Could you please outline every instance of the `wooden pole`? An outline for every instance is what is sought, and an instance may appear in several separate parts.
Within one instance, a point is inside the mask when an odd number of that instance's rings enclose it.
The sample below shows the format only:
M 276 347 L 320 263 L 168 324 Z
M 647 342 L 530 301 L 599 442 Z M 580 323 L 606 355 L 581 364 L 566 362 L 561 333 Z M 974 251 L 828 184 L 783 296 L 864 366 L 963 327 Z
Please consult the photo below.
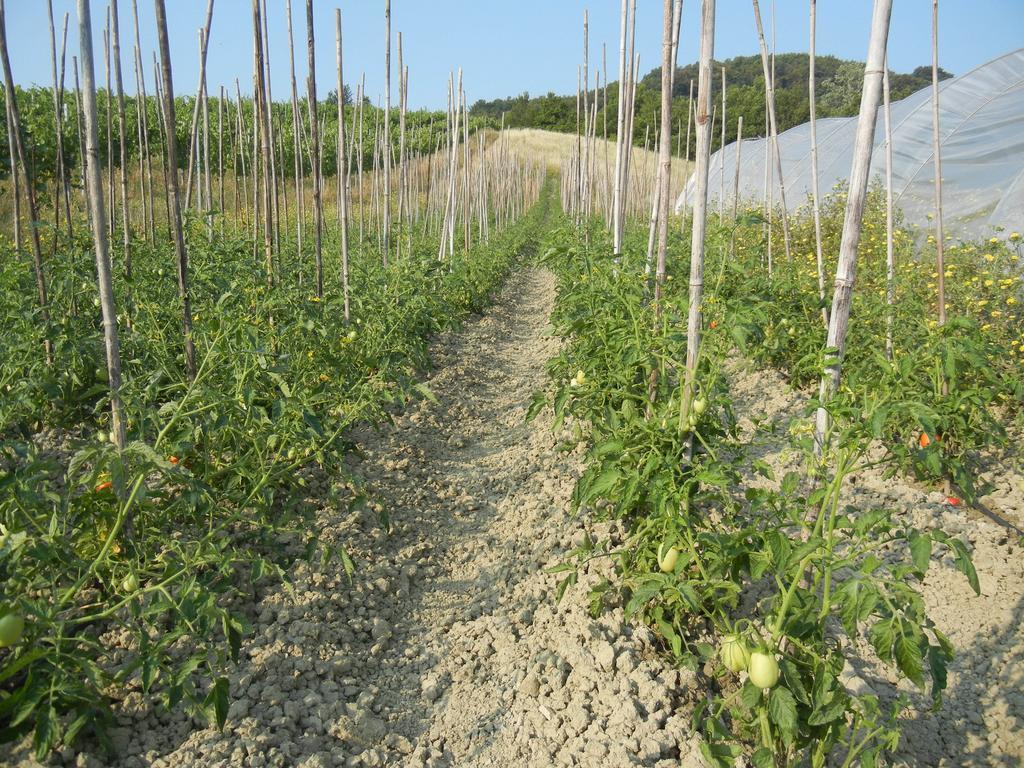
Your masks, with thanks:
M 827 330 L 829 323 L 829 312 L 825 300 L 825 285 L 823 251 L 821 228 L 816 125 L 816 0 L 810 0 L 809 87 L 809 109 L 812 209 L 815 237 L 816 269 L 823 324 Z
M 306 0 L 307 48 L 308 75 L 307 80 L 307 102 L 310 125 L 311 151 L 311 171 L 313 198 L 315 262 L 316 276 L 316 296 L 323 298 L 323 271 L 322 248 L 323 215 L 322 206 L 322 183 L 321 179 L 319 122 L 318 118 L 315 69 L 315 33 L 312 0 Z
M 44 328 L 43 335 L 44 351 L 47 365 L 53 365 L 53 351 L 51 339 L 50 317 L 39 232 L 38 228 L 34 223 L 39 221 L 33 175 L 27 161 L 21 130 L 21 121 L 7 45 L 4 0 L 0 0 L 0 61 L 3 67 L 4 82 L 11 124 L 11 129 L 17 162 L 20 166 L 24 182 L 25 195 L 30 223 L 29 229 L 33 255 L 33 266 L 41 319 Z M 17 186 L 17 177 L 13 182 Z
M 350 320 L 349 271 L 348 212 L 348 186 L 344 171 L 345 165 L 345 132 L 342 21 L 340 8 L 335 10 L 336 30 L 337 77 L 338 95 L 337 105 L 338 119 L 338 131 L 339 163 L 338 172 L 342 177 L 339 196 L 339 210 L 341 245 L 341 271 L 344 307 L 344 319 L 347 324 Z
M 189 159 L 185 190 L 185 207 L 190 208 L 197 151 L 196 147 L 200 114 L 200 96 L 205 86 L 207 53 L 214 6 L 214 0 L 208 0 L 204 24 L 201 35 L 199 80 L 197 85 L 196 98 L 192 114 L 189 134 L 190 138 Z
M 695 117 L 696 131 L 696 159 L 695 196 L 693 202 L 693 223 L 691 229 L 691 252 L 685 374 L 682 397 L 680 428 L 687 424 L 695 394 L 703 318 L 702 312 L 704 259 L 710 154 L 712 139 L 710 124 L 712 77 L 712 64 L 714 52 L 715 0 L 702 0 L 701 31 L 698 77 L 698 99 Z M 692 453 L 692 434 L 687 443 L 686 456 L 688 461 Z
M 148 98 L 146 89 L 145 72 L 142 59 L 137 4 L 137 0 L 132 0 L 133 24 L 135 43 L 135 54 L 137 74 L 140 122 L 140 130 L 143 138 L 140 148 L 145 158 L 145 175 L 146 193 L 148 200 L 149 217 L 146 223 L 147 233 L 151 241 L 155 241 L 155 203 L 153 185 L 153 177 L 151 153 L 149 139 L 148 106 Z
M 120 51 L 119 18 L 118 0 L 111 0 L 111 40 L 114 81 L 117 96 L 119 160 L 119 173 L 121 196 L 121 213 L 123 260 L 123 268 L 130 285 L 132 272 L 131 235 L 131 224 L 129 206 L 128 181 L 128 156 L 126 119 Z
M 189 380 L 194 380 L 197 370 L 192 324 L 187 251 L 182 227 L 175 125 L 176 125 L 170 47 L 168 39 L 165 0 L 154 0 L 162 70 L 165 130 L 166 140 L 166 165 L 168 169 L 168 195 L 171 213 L 171 228 L 175 246 L 179 294 L 182 304 L 184 346 L 186 369 Z
M 893 343 L 895 290 L 894 220 L 893 215 L 893 162 L 890 90 L 887 56 L 883 76 L 883 101 L 885 136 L 886 200 L 886 305 L 887 309 L 886 324 L 886 359 L 892 361 L 894 342 Z
M 390 175 L 391 157 L 390 121 L 391 99 L 391 0 L 385 0 L 385 82 L 383 128 L 383 144 L 384 150 L 382 154 L 383 170 L 383 200 L 382 250 L 383 264 L 387 266 L 390 249 L 391 191 Z
M 778 124 L 776 114 L 774 77 L 770 67 L 768 53 L 759 8 L 758 0 L 753 0 L 753 5 L 761 55 L 763 72 L 766 83 L 767 98 L 772 150 L 774 157 L 779 186 L 785 253 L 788 260 L 791 256 L 791 251 L 788 210 L 786 204 L 785 187 L 778 141 Z
M 732 220 L 734 226 L 736 222 L 738 213 L 740 172 L 741 164 L 741 154 L 743 131 L 743 116 L 740 114 L 737 124 L 737 132 L 734 177 L 734 192 L 733 197 Z
M 254 60 L 255 87 L 254 104 L 254 140 L 258 138 L 263 172 L 262 198 L 263 212 L 264 247 L 267 283 L 271 287 L 274 283 L 274 193 L 273 189 L 274 183 L 272 168 L 273 158 L 268 97 L 265 80 L 263 24 L 261 19 L 262 13 L 260 0 L 253 0 Z M 254 158 L 254 191 L 259 188 L 258 180 L 259 176 L 255 169 L 256 163 Z M 258 205 L 254 205 L 255 213 L 259 214 Z
M 654 290 L 653 313 L 654 334 L 656 338 L 660 329 L 662 314 L 661 302 L 663 285 L 665 280 L 669 207 L 669 183 L 671 168 L 671 108 L 674 66 L 672 61 L 673 49 L 674 9 L 672 0 L 663 0 L 662 64 L 661 69 L 661 118 L 660 122 L 658 188 L 654 196 L 658 203 L 657 225 L 658 233 L 658 248 Z M 648 402 L 653 403 L 656 397 L 659 369 L 656 364 L 651 370 L 648 391 Z
M 51 59 L 52 91 L 54 113 L 56 156 L 54 200 L 54 210 L 55 230 L 60 231 L 60 220 L 61 206 L 65 199 L 67 188 L 66 173 L 64 165 L 63 126 L 63 111 L 61 101 L 61 91 L 58 77 L 55 30 L 52 4 L 52 0 L 47 0 Z M 71 233 L 71 221 L 70 204 L 65 207 L 69 236 Z M 64 34 L 66 42 L 67 20 L 67 14 L 64 16 Z M 57 248 L 56 236 L 52 247 Z
M 935 208 L 934 222 L 937 280 L 937 317 L 939 326 L 943 326 L 946 322 L 945 272 L 944 261 L 944 227 L 943 218 L 941 150 L 939 114 L 938 57 L 938 0 L 933 0 L 932 5 L 932 120 Z M 948 394 L 948 380 L 943 375 L 942 394 Z
M 112 240 L 115 232 L 114 223 L 116 204 L 113 158 L 114 147 L 113 143 L 111 65 L 110 35 L 111 15 L 111 9 L 108 4 L 106 18 L 106 26 L 104 30 L 104 53 L 106 88 L 105 105 L 107 151 L 107 176 L 108 205 L 107 210 L 108 236 Z
M 304 205 L 303 169 L 301 141 L 301 114 L 298 104 L 298 96 L 295 63 L 291 0 L 286 0 L 286 9 L 289 44 L 290 76 L 291 92 L 293 147 L 293 169 L 296 200 L 296 252 L 299 264 L 299 273 L 300 283 L 303 272 L 302 263 L 303 245 Z
M 126 424 L 121 397 L 121 366 L 117 314 L 113 289 L 107 231 L 105 226 L 104 195 L 99 157 L 99 149 L 93 56 L 91 11 L 89 0 L 77 0 L 80 36 L 79 43 L 84 84 L 83 100 L 85 123 L 86 144 L 83 150 L 86 160 L 86 179 L 87 195 L 91 212 L 93 240 L 97 272 L 97 279 L 104 334 L 104 340 L 111 405 L 111 430 L 114 444 L 120 452 L 126 446 Z
M 620 211 L 623 204 L 623 180 L 622 171 L 624 159 L 625 125 L 625 105 L 628 88 L 626 72 L 626 51 L 628 8 L 628 0 L 622 0 L 621 5 L 620 36 L 620 53 L 619 72 L 615 166 L 610 226 L 613 234 L 613 253 L 620 254 L 622 247 L 622 232 L 619 225 Z
M 827 407 L 839 386 L 855 278 L 856 261 L 868 183 L 876 119 L 881 93 L 892 0 L 875 0 L 860 109 L 854 145 L 854 153 L 838 260 L 826 347 L 829 351 L 819 387 L 819 407 L 816 415 L 815 450 L 818 456 L 825 455 L 830 429 L 830 416 Z
M 13 194 L 13 234 L 15 251 L 20 252 L 22 247 L 21 236 L 21 201 L 20 186 L 18 182 L 19 169 L 16 157 L 15 143 L 15 132 L 11 106 L 14 96 L 9 90 L 5 92 L 5 111 L 7 128 L 10 171 L 10 176 Z

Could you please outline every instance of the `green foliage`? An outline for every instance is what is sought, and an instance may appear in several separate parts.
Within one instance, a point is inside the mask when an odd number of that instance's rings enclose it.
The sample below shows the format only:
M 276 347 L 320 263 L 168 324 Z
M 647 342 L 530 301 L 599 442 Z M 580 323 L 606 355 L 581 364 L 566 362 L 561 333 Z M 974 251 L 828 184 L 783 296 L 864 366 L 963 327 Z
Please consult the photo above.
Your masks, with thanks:
M 725 768 L 745 753 L 755 766 L 876 764 L 898 744 L 901 697 L 885 707 L 877 693 L 847 685 L 847 666 L 869 654 L 940 702 L 954 649 L 926 613 L 919 587 L 933 563 L 951 562 L 977 593 L 981 589 L 966 542 L 940 531 L 909 526 L 899 509 L 845 507 L 842 494 L 847 477 L 872 465 L 934 479 L 951 476 L 966 494 L 973 493 L 971 459 L 1020 403 L 1021 369 L 1005 363 L 1005 349 L 987 336 L 1020 333 L 1020 315 L 988 317 L 1006 327 L 955 315 L 943 330 L 929 324 L 929 268 L 904 232 L 898 243 L 900 264 L 894 362 L 885 359 L 885 293 L 879 294 L 878 195 L 870 201 L 854 312 L 844 360 L 844 386 L 826 406 L 834 418 L 828 455 L 815 458 L 807 419 L 791 426 L 791 447 L 805 457 L 807 472 L 776 478 L 739 435 L 722 366 L 735 348 L 760 364 L 778 367 L 797 385 L 814 384 L 826 358 L 809 217 L 795 219 L 793 262 L 777 255 L 772 278 L 765 276 L 763 222 L 755 215 L 709 225 L 705 270 L 704 327 L 696 393 L 708 403 L 697 419 L 684 419 L 682 378 L 686 349 L 686 242 L 670 240 L 670 278 L 663 286 L 662 322 L 656 326 L 644 273 L 645 231 L 629 230 L 621 256 L 614 257 L 602 231 L 592 228 L 587 237 L 566 226 L 554 232 L 544 260 L 560 274 L 554 326 L 567 343 L 550 367 L 555 425 L 570 419 L 589 428 L 587 466 L 575 489 L 575 501 L 598 516 L 623 519 L 630 535 L 621 547 L 590 541 L 574 555 L 577 563 L 595 556 L 612 556 L 618 577 L 595 588 L 591 602 L 596 612 L 616 593 L 628 617 L 647 622 L 663 639 L 665 651 L 679 664 L 702 667 L 715 694 L 694 715 L 706 761 Z M 976 312 L 985 269 L 1013 261 L 1020 238 L 952 249 L 952 272 L 962 281 L 949 295 Z M 728 669 L 715 646 L 715 638 L 730 638 L 777 661 L 782 677 L 765 691 Z M 835 253 L 842 216 L 841 191 L 825 209 L 826 253 Z M 922 448 L 918 439 L 923 430 L 942 439 Z M 571 560 L 562 567 L 569 585 L 575 572 Z M 647 398 L 652 373 L 658 373 L 653 401 Z M 773 482 L 751 482 L 750 471 Z
M 5 353 L 0 369 L 0 617 L 13 612 L 25 618 L 24 635 L 0 653 L 0 740 L 34 734 L 37 757 L 88 732 L 103 740 L 111 696 L 132 688 L 222 726 L 229 707 L 228 675 L 248 628 L 235 607 L 284 575 L 295 557 L 339 558 L 348 573 L 355 567 L 345 549 L 319 541 L 308 515 L 323 501 L 354 508 L 361 504 L 358 483 L 347 471 L 345 430 L 357 422 L 386 420 L 390 408 L 412 398 L 432 396 L 416 379 L 429 364 L 428 340 L 483 307 L 509 267 L 524 254 L 542 221 L 551 190 L 521 221 L 451 261 L 438 262 L 436 239 L 416 235 L 411 250 L 385 268 L 374 248 L 357 248 L 352 258 L 352 324 L 345 323 L 338 281 L 332 282 L 322 303 L 301 280 L 309 265 L 285 257 L 275 287 L 266 286 L 261 260 L 247 236 L 230 234 L 209 242 L 201 222 L 189 230 L 198 375 L 191 382 L 184 376 L 180 313 L 170 244 L 134 243 L 134 273 L 130 284 L 118 269 L 115 294 L 132 298 L 119 307 L 129 444 L 121 453 L 107 441 L 109 405 L 99 312 L 93 304 L 87 242 L 61 242 L 64 259 L 51 260 L 56 367 L 44 366 L 26 256 L 7 251 L 0 267 Z M 326 243 L 327 274 L 338 275 L 337 249 Z M 310 495 L 309 485 L 333 480 L 326 497 Z

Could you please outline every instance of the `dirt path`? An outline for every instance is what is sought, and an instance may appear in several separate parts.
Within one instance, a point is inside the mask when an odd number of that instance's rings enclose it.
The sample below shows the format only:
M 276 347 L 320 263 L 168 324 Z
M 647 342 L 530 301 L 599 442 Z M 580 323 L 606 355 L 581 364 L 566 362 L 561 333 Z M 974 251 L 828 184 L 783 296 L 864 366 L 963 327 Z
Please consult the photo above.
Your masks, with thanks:
M 224 732 L 196 727 L 178 715 L 157 715 L 134 693 L 124 705 L 113 740 L 122 766 L 548 766 L 695 766 L 686 704 L 699 693 L 691 675 L 666 668 L 655 653 L 653 634 L 624 626 L 620 610 L 593 620 L 588 613 L 588 589 L 608 566 L 597 563 L 556 606 L 554 596 L 560 576 L 544 572 L 583 539 L 586 521 L 570 516 L 568 501 L 580 469 L 580 450 L 558 451 L 565 434 L 552 434 L 550 412 L 527 424 L 524 415 L 534 392 L 546 385 L 545 363 L 559 348 L 545 330 L 554 299 L 554 277 L 546 272 L 528 269 L 512 276 L 492 309 L 434 347 L 435 374 L 426 383 L 438 401 L 414 404 L 381 433 L 367 430 L 355 435 L 363 457 L 352 469 L 365 479 L 372 503 L 360 512 L 324 510 L 318 522 L 323 542 L 344 544 L 358 565 L 350 583 L 337 560 L 324 567 L 297 566 L 290 574 L 295 593 L 277 588 L 250 609 L 255 629 L 230 684 L 235 700 Z M 67 764 L 101 765 L 100 759 L 66 754 Z M 390 532 L 381 525 L 381 513 L 390 518 Z
M 857 509 L 889 508 L 920 529 L 939 528 L 965 539 L 971 547 L 982 591 L 976 597 L 963 576 L 947 563 L 930 569 L 921 590 L 930 615 L 954 644 L 957 655 L 950 670 L 943 709 L 930 713 L 928 699 L 908 683 L 900 686 L 918 708 L 908 712 L 895 765 L 915 767 L 1020 766 L 1024 763 L 1024 562 L 1019 541 L 1009 530 L 965 509 L 948 505 L 942 493 L 923 490 L 900 478 L 884 479 L 879 471 L 867 471 L 851 477 L 842 500 Z M 730 367 L 730 387 L 746 438 L 753 444 L 752 456 L 770 464 L 780 479 L 787 470 L 800 470 L 800 457 L 788 449 L 787 431 L 794 420 L 801 419 L 806 398 L 792 390 L 776 372 L 748 370 L 737 364 Z M 985 500 L 1011 520 L 1024 520 L 1024 480 L 1009 467 L 988 473 L 997 490 Z M 879 662 L 853 670 L 852 687 L 865 686 L 884 698 L 892 689 L 892 674 Z M 866 644 L 862 650 L 869 659 L 874 654 Z M 769 427 L 755 430 L 756 420 Z M 751 476 L 750 483 L 768 482 Z

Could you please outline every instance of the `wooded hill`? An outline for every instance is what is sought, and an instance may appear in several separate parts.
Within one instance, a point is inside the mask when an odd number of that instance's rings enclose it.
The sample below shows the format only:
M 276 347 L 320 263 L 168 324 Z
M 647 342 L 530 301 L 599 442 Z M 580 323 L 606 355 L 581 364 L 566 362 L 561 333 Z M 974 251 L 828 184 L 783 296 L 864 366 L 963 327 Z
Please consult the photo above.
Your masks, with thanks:
M 721 67 L 726 69 L 727 142 L 735 139 L 737 117 L 744 116 L 744 137 L 764 136 L 766 120 L 764 79 L 760 57 L 754 54 L 715 62 L 713 102 L 720 105 Z M 470 115 L 500 123 L 503 113 L 506 126 L 575 132 L 577 115 L 576 95 L 557 95 L 552 92 L 534 98 L 525 92 L 517 96 L 473 103 Z M 856 114 L 859 106 L 864 63 L 830 56 L 816 56 L 817 117 L 849 116 Z M 775 65 L 776 105 L 780 131 L 809 120 L 808 76 L 809 58 L 806 53 L 777 54 Z M 652 143 L 659 108 L 661 70 L 659 66 L 638 80 L 633 141 L 643 144 L 650 125 Z M 674 91 L 673 113 L 676 117 L 674 133 L 685 132 L 690 82 L 697 79 L 697 63 L 677 68 Z M 931 83 L 931 66 L 921 66 L 908 73 L 890 72 L 892 100 L 900 100 Z M 619 85 L 616 80 L 608 85 L 606 108 L 603 87 L 598 104 L 598 135 L 604 135 L 606 120 L 608 136 L 615 136 Z M 939 77 L 943 79 L 953 76 L 940 68 Z M 715 129 L 715 148 L 719 144 L 720 132 Z

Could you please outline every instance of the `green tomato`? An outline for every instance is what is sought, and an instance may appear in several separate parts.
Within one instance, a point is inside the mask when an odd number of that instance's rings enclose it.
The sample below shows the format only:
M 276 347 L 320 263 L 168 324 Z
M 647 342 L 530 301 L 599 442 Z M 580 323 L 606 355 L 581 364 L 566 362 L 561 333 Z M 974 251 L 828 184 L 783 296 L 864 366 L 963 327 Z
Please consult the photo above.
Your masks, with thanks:
M 23 633 L 25 622 L 23 617 L 19 614 L 14 613 L 10 613 L 0 618 L 0 647 L 8 647 L 13 645 L 19 641 Z
M 720 647 L 719 652 L 723 662 L 730 671 L 737 673 L 746 669 L 750 663 L 750 653 L 744 642 L 740 636 L 734 634 L 730 634 L 723 637 Z
M 708 403 L 704 397 L 697 397 L 692 404 L 692 412 L 698 416 L 702 415 L 706 411 Z
M 134 593 L 139 587 L 139 582 L 137 577 L 134 573 L 130 573 L 122 582 L 121 587 L 123 592 L 127 594 Z
M 673 546 L 667 546 L 664 542 L 659 546 L 658 555 L 658 562 L 660 570 L 664 573 L 670 573 L 674 572 L 678 560 L 679 550 Z
M 632 400 L 627 399 L 622 402 L 621 411 L 622 417 L 627 421 L 632 421 L 636 414 L 635 406 Z
M 779 666 L 773 654 L 766 651 L 755 651 L 750 655 L 749 673 L 751 682 L 757 687 L 763 689 L 772 688 L 777 684 L 779 677 Z

